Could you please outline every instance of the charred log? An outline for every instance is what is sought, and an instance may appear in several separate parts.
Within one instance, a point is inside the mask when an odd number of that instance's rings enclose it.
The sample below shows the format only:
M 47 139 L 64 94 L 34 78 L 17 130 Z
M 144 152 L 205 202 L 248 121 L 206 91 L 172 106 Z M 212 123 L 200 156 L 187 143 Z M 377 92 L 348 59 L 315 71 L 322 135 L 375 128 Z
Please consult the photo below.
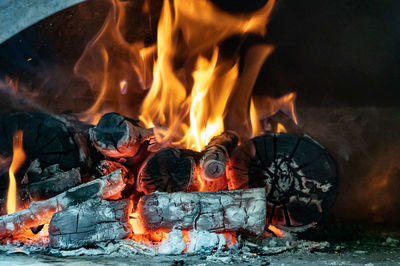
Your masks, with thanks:
M 113 158 L 133 157 L 137 154 L 143 141 L 154 135 L 152 129 L 145 129 L 139 126 L 136 121 L 128 119 L 116 113 L 108 113 L 103 115 L 96 126 L 90 130 L 90 138 L 93 144 L 99 152 L 108 157 Z
M 238 141 L 237 135 L 231 132 L 224 132 L 217 136 L 213 137 L 203 153 L 200 163 L 202 170 L 203 176 L 207 179 L 213 180 L 225 174 L 225 167 L 230 155 L 234 149 L 237 145 Z
M 82 124 L 77 121 L 73 122 L 65 118 L 44 113 L 24 113 L 4 114 L 0 117 L 0 152 L 3 157 L 9 157 L 12 152 L 12 141 L 14 133 L 18 130 L 22 130 L 24 135 L 23 140 L 23 147 L 27 157 L 27 163 L 31 160 L 38 159 L 42 168 L 55 164 L 59 164 L 60 168 L 64 170 L 68 170 L 74 168 L 79 167 L 83 164 L 87 164 L 87 157 L 80 149 L 80 143 L 79 146 L 76 140 L 83 141 L 86 130 L 86 138 L 88 138 L 86 125 Z M 75 135 L 79 133 L 79 137 Z
M 237 135 L 230 131 L 226 131 L 219 135 L 212 138 L 204 151 L 201 159 L 200 164 L 204 186 L 210 191 L 215 191 L 220 190 L 225 188 L 227 184 L 225 173 L 226 165 L 232 152 L 236 147 L 238 143 L 238 139 Z
M 121 170 L 117 170 L 106 176 L 78 186 L 71 189 L 45 201 L 37 201 L 30 204 L 28 208 L 14 213 L 0 217 L 0 238 L 2 238 L 20 233 L 32 227 L 39 226 L 39 225 L 49 223 L 51 218 L 54 213 L 58 212 L 67 207 L 75 205 L 91 199 L 99 198 L 104 199 L 108 199 L 118 197 L 120 193 L 125 187 L 124 177 Z
M 279 134 L 268 134 L 256 137 L 243 144 L 234 151 L 228 169 L 228 185 L 230 189 L 265 187 L 268 206 L 268 222 L 282 222 L 288 226 L 309 224 L 318 221 L 324 212 L 333 205 L 336 194 L 336 167 L 331 157 L 325 148 L 308 136 L 299 137 L 291 134 L 283 133 Z
M 109 201 L 98 199 L 93 199 L 77 205 L 69 207 L 61 211 L 54 214 L 49 225 L 49 242 L 51 247 L 63 249 L 73 249 L 85 246 L 91 246 L 100 242 L 109 241 L 126 238 L 131 234 L 131 227 L 129 221 L 129 215 L 132 208 L 131 200 Z
M 144 192 L 146 195 L 156 191 L 163 192 L 172 192 L 183 191 L 187 189 L 191 183 L 195 170 L 196 162 L 198 162 L 201 155 L 193 151 L 187 150 L 181 150 L 173 148 L 163 148 L 147 161 L 139 173 L 139 190 Z
M 79 168 L 75 169 L 75 168 L 68 171 L 62 171 L 58 169 L 58 171 L 50 176 L 45 176 L 46 173 L 42 173 L 44 178 L 40 181 L 34 182 L 29 182 L 18 187 L 17 191 L 18 199 L 18 203 L 19 207 L 28 207 L 30 202 L 35 201 L 39 201 L 48 199 L 57 195 L 69 189 L 77 186 L 82 183 Z M 7 190 L 4 190 L 0 197 L 0 202 L 1 210 L 6 211 Z M 2 214 L 6 214 L 3 211 Z
M 243 230 L 258 235 L 264 231 L 266 214 L 266 201 L 264 189 L 250 189 L 246 190 L 225 191 L 211 192 L 195 192 L 187 193 L 183 192 L 173 193 L 155 193 L 142 197 L 138 205 L 138 208 L 144 227 L 151 231 L 159 229 L 188 229 L 203 230 L 213 232 L 222 232 Z

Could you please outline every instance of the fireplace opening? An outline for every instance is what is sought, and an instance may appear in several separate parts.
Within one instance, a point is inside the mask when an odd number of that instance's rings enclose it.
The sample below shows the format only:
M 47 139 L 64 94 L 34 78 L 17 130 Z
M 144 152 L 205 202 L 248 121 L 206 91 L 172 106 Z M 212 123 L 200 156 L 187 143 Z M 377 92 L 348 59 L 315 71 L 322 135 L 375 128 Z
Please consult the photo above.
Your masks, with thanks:
M 303 1 L 137 0 L 66 1 L 62 3 L 5 0 L 0 23 L 6 29 L 0 36 L 0 224 L 0 258 L 9 254 L 17 263 L 50 262 L 56 257 L 83 256 L 81 260 L 104 263 L 112 257 L 119 262 L 136 259 L 138 263 L 208 264 L 241 263 L 264 264 L 335 263 L 360 264 L 398 263 L 399 240 L 400 172 L 398 166 L 399 142 L 398 71 L 396 15 L 400 7 L 394 0 L 388 4 L 339 1 Z

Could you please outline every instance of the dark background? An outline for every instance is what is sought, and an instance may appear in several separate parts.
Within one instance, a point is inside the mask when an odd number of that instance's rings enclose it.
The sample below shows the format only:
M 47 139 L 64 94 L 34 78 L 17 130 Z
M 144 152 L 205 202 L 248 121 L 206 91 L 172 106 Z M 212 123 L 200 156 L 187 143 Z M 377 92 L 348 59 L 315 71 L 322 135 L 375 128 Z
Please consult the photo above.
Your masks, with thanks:
M 339 168 L 339 185 L 338 200 L 333 212 L 340 220 L 367 223 L 398 223 L 400 219 L 400 110 L 400 10 L 400 0 L 278 0 L 272 15 L 266 38 L 248 36 L 239 41 L 233 37 L 224 44 L 226 53 L 240 45 L 240 52 L 244 53 L 252 44 L 260 42 L 274 44 L 277 48 L 263 66 L 254 89 L 255 94 L 277 97 L 293 91 L 298 93 L 297 107 L 302 130 L 312 136 L 328 148 L 334 156 Z M 107 1 L 93 0 L 72 7 L 46 19 L 18 34 L 0 46 L 0 79 L 11 80 L 32 99 L 52 111 L 61 112 L 70 110 L 77 112 L 85 110 L 93 101 L 93 94 L 86 81 L 73 75 L 73 67 L 86 45 L 100 29 L 109 8 Z M 129 41 L 143 40 L 148 44 L 155 42 L 157 22 L 162 1 L 150 0 L 150 17 L 141 13 L 143 0 L 132 1 L 129 19 L 131 26 L 124 36 Z M 249 12 L 262 6 L 265 1 L 244 1 L 212 0 L 228 12 Z

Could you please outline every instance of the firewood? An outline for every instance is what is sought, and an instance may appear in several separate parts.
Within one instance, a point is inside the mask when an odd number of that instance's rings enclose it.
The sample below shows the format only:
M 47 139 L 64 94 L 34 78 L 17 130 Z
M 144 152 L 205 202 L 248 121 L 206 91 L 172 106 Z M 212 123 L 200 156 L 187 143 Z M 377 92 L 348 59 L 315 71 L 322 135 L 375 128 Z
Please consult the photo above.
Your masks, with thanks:
M 172 192 L 183 191 L 188 188 L 192 181 L 194 175 L 196 164 L 199 161 L 201 154 L 193 151 L 173 148 L 164 148 L 159 151 L 145 163 L 138 175 L 139 182 L 138 186 L 138 190 L 143 191 L 146 195 L 156 191 L 163 192 Z
M 206 189 L 210 191 L 215 191 L 220 190 L 225 188 L 227 184 L 225 174 L 226 165 L 232 152 L 238 143 L 238 136 L 234 133 L 230 131 L 226 131 L 219 135 L 212 138 L 206 148 L 202 153 L 203 154 L 200 163 L 202 174 L 201 176 L 205 185 Z
M 116 240 L 126 238 L 130 235 L 132 229 L 128 219 L 132 208 L 132 202 L 129 200 L 109 201 L 98 199 L 89 200 L 77 205 L 71 206 L 54 214 L 49 225 L 49 243 L 52 248 L 69 249 L 73 249 L 96 244 L 102 242 Z
M 20 192 L 21 197 L 27 198 L 31 201 L 38 201 L 50 198 L 55 196 L 71 188 L 75 187 L 81 183 L 81 176 L 78 168 L 74 168 L 68 171 L 61 171 L 41 181 L 35 182 L 21 187 Z
M 21 208 L 27 208 L 30 202 L 35 201 L 45 200 L 55 196 L 69 189 L 81 184 L 81 177 L 80 173 L 79 168 L 74 168 L 68 171 L 57 170 L 59 171 L 47 177 L 42 175 L 43 179 L 39 181 L 33 182 L 27 179 L 28 184 L 23 184 L 17 188 L 18 202 L 18 206 Z M 0 206 L 2 206 L 1 210 L 2 210 L 1 214 L 4 215 L 6 209 L 5 207 L 7 199 L 7 190 L 3 190 L 0 194 Z
M 179 229 L 188 229 L 203 230 L 213 232 L 223 232 L 243 230 L 258 235 L 264 231 L 266 215 L 266 201 L 265 190 L 262 188 L 254 189 L 211 192 L 192 192 L 162 193 L 155 193 L 148 195 L 142 197 L 138 205 L 138 210 L 144 227 L 148 230 L 166 229 L 171 230 L 174 228 Z
M 298 226 L 316 222 L 320 219 L 323 213 L 333 205 L 336 194 L 336 168 L 333 160 L 325 148 L 308 136 L 298 136 L 281 132 L 280 134 L 267 134 L 256 137 L 244 143 L 233 152 L 229 165 L 227 174 L 229 189 L 237 189 L 261 187 L 265 187 L 268 206 L 268 223 L 276 223 L 281 222 L 289 226 Z
M 232 132 L 227 131 L 217 136 L 213 137 L 207 146 L 203 154 L 200 164 L 202 169 L 203 175 L 206 178 L 212 180 L 221 176 L 225 174 L 225 167 L 230 155 L 238 143 L 238 139 L 237 135 Z
M 76 141 L 74 134 L 70 129 L 72 126 L 72 122 L 67 123 L 67 119 L 45 113 L 34 112 L 36 113 L 20 112 L 22 113 L 4 114 L 0 116 L 0 152 L 2 156 L 9 157 L 12 152 L 12 140 L 14 133 L 18 130 L 22 130 L 23 134 L 23 147 L 27 157 L 26 163 L 38 159 L 42 168 L 55 164 L 59 164 L 60 168 L 64 170 L 68 170 L 74 168 L 79 167 L 83 164 L 87 164 L 87 158 L 80 153 L 80 148 Z M 83 125 L 76 121 L 75 127 L 77 128 Z
M 103 115 L 96 126 L 89 131 L 91 141 L 97 150 L 107 157 L 114 158 L 132 157 L 137 154 L 143 141 L 153 136 L 153 129 L 145 129 L 139 126 L 136 121 L 128 119 L 116 113 L 108 113 Z
M 70 189 L 67 191 L 47 200 L 41 201 L 35 201 L 30 204 L 28 208 L 8 215 L 0 216 L 0 238 L 2 238 L 23 232 L 31 227 L 40 226 L 38 225 L 49 223 L 53 214 L 69 206 L 75 205 L 93 198 L 110 199 L 120 194 L 120 193 L 125 187 L 124 177 L 121 170 L 117 170 L 103 177 Z

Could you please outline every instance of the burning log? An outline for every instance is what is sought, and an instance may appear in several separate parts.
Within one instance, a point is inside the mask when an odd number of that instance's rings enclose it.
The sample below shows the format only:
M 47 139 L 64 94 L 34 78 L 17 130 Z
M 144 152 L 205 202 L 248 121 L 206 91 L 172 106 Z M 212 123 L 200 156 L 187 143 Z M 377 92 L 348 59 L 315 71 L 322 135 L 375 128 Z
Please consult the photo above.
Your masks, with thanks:
M 153 136 L 153 129 L 145 129 L 137 125 L 137 121 L 128 119 L 116 113 L 108 113 L 103 115 L 97 125 L 89 131 L 91 141 L 97 150 L 107 157 L 114 158 L 132 157 L 138 153 L 142 142 L 152 136 Z
M 318 221 L 321 217 L 323 212 L 333 205 L 336 194 L 336 167 L 331 157 L 325 148 L 308 136 L 299 137 L 291 134 L 282 133 L 278 134 L 267 134 L 253 138 L 236 149 L 232 154 L 227 173 L 229 189 L 238 189 L 260 187 L 265 187 L 268 206 L 269 223 L 283 222 L 288 226 L 309 224 Z
M 198 162 L 200 157 L 200 153 L 188 150 L 181 150 L 174 148 L 163 148 L 151 158 L 145 164 L 139 173 L 139 190 L 144 192 L 146 195 L 156 191 L 163 192 L 172 192 L 183 191 L 187 189 L 192 182 L 195 170 L 196 162 Z
M 2 238 L 20 233 L 32 227 L 33 227 L 48 223 L 54 213 L 58 212 L 67 207 L 81 203 L 87 200 L 96 198 L 109 199 L 118 196 L 125 187 L 124 177 L 121 170 L 117 170 L 106 176 L 78 186 L 47 200 L 43 201 L 32 202 L 28 208 L 8 215 L 0 216 L 0 238 Z
M 130 200 L 108 201 L 96 198 L 77 205 L 71 206 L 61 211 L 54 214 L 49 225 L 49 242 L 52 248 L 68 249 L 72 249 L 95 244 L 101 242 L 127 238 L 131 232 L 131 227 L 129 221 L 129 215 L 132 208 L 132 203 Z
M 225 188 L 227 183 L 226 184 L 225 171 L 226 165 L 232 152 L 238 143 L 238 139 L 237 135 L 232 132 L 226 131 L 219 135 L 212 138 L 206 148 L 203 152 L 203 155 L 200 161 L 200 165 L 202 172 L 203 181 L 206 185 L 207 189 L 215 191 L 220 190 Z
M 209 192 L 195 192 L 187 193 L 183 192 L 173 193 L 155 193 L 142 197 L 139 202 L 137 210 L 140 215 L 143 225 L 146 229 L 151 231 L 159 229 L 188 229 L 203 230 L 211 232 L 223 232 L 244 230 L 253 234 L 259 235 L 264 231 L 266 215 L 266 203 L 265 190 L 261 188 L 255 189 L 227 191 Z
M 225 167 L 226 163 L 229 159 L 229 157 L 234 149 L 238 143 L 238 139 L 237 135 L 231 132 L 224 132 L 217 136 L 213 137 L 203 153 L 202 160 L 201 158 L 200 164 L 203 172 L 203 176 L 208 179 L 211 180 L 218 178 L 225 174 Z

